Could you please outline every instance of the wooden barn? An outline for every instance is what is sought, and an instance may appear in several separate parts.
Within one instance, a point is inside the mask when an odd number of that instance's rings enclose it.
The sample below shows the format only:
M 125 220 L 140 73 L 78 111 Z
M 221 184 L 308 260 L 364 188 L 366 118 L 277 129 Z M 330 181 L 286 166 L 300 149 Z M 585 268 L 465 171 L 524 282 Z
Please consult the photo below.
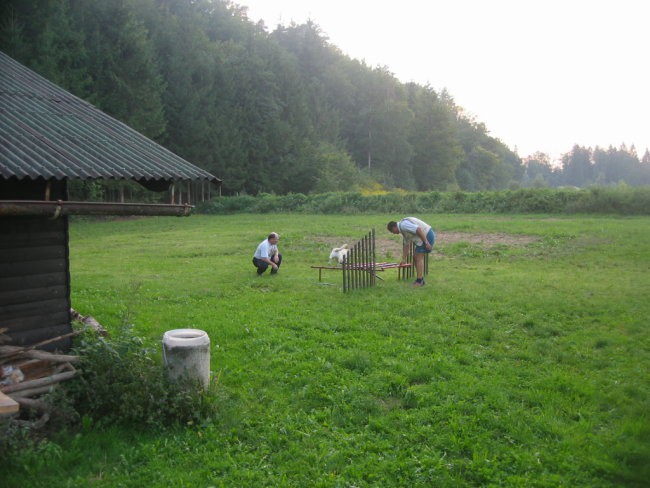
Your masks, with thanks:
M 68 238 L 69 215 L 157 215 L 188 216 L 191 206 L 175 202 L 173 189 L 191 182 L 219 186 L 221 182 L 218 178 L 188 162 L 89 104 L 52 83 L 0 52 L 0 330 L 5 329 L 11 345 L 28 346 L 71 332 L 71 316 Z M 68 199 L 68 182 L 75 180 L 133 180 L 153 191 L 169 191 L 168 204 L 74 202 Z M 70 346 L 69 338 L 48 344 L 45 348 L 65 350 Z

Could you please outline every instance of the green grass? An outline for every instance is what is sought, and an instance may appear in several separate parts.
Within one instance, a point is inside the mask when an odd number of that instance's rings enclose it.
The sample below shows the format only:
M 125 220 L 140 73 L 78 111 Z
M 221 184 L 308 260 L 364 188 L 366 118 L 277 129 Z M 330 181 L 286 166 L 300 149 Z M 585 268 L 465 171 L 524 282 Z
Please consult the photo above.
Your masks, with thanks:
M 127 319 L 141 335 L 157 341 L 171 328 L 197 327 L 210 334 L 219 415 L 202 425 L 172 426 L 161 431 L 132 430 L 86 423 L 79 433 L 63 433 L 41 448 L 2 465 L 9 486 L 221 486 L 226 487 L 461 486 L 592 487 L 645 486 L 650 476 L 650 331 L 650 217 L 419 215 L 438 231 L 535 236 L 535 242 L 521 245 L 438 241 L 425 288 L 415 290 L 387 270 L 376 288 L 342 294 L 338 272 L 324 272 L 324 286 L 310 265 L 326 263 L 332 243 L 352 243 L 373 227 L 397 257 L 399 239 L 385 232 L 385 222 L 397 216 L 242 215 L 71 222 L 70 248 L 73 307 L 112 329 Z M 284 262 L 279 275 L 257 277 L 250 261 L 255 247 L 271 229 L 280 233 Z

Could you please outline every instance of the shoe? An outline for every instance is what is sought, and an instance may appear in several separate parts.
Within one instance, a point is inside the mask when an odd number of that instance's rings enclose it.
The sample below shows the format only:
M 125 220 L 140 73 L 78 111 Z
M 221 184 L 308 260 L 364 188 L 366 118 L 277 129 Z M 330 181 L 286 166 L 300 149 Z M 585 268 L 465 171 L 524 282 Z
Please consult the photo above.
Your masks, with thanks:
M 416 280 L 413 284 L 414 287 L 420 287 L 425 285 L 425 284 L 424 280 Z

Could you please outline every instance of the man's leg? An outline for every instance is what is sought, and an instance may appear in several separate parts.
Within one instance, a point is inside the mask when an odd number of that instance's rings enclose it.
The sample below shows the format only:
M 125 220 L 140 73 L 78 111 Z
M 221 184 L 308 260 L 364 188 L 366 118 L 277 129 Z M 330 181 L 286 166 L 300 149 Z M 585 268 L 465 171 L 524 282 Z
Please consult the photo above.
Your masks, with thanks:
M 257 259 L 253 257 L 253 263 L 257 268 L 257 274 L 260 275 L 264 273 L 268 267 L 268 263 L 262 260 Z
M 423 279 L 424 267 L 424 255 L 425 254 L 416 252 L 414 255 L 415 261 L 416 271 L 418 281 Z

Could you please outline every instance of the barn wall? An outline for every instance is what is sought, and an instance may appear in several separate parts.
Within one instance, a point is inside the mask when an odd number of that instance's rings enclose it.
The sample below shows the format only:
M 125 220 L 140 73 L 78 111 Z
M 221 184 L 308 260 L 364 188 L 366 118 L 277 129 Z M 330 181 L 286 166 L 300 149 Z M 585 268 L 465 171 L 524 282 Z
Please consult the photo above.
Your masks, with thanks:
M 53 219 L 38 217 L 2 217 L 0 221 L 0 328 L 5 327 L 9 329 L 6 333 L 12 340 L 9 345 L 31 345 L 71 331 L 70 304 L 70 284 L 68 250 L 68 217 Z M 44 347 L 51 350 L 57 348 L 66 351 L 70 346 L 70 338 Z

